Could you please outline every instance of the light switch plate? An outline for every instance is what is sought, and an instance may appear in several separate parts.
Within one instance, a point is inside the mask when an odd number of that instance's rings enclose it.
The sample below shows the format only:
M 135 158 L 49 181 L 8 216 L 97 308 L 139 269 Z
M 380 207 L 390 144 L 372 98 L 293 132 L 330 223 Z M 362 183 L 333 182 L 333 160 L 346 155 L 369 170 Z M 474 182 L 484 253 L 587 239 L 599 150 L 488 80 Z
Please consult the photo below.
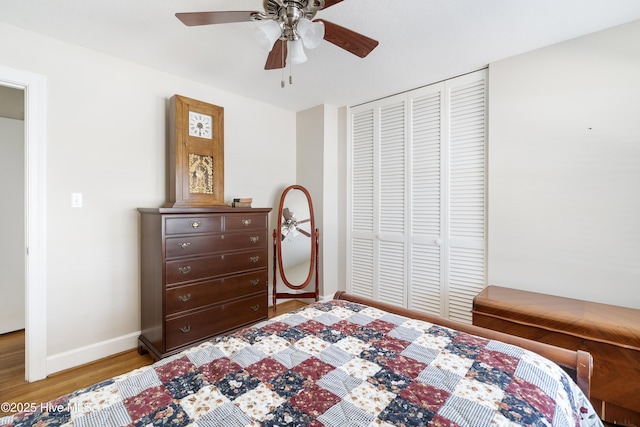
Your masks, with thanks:
M 77 207 L 78 208 L 83 206 L 83 202 L 82 193 L 72 193 L 71 196 L 71 206 L 75 208 Z

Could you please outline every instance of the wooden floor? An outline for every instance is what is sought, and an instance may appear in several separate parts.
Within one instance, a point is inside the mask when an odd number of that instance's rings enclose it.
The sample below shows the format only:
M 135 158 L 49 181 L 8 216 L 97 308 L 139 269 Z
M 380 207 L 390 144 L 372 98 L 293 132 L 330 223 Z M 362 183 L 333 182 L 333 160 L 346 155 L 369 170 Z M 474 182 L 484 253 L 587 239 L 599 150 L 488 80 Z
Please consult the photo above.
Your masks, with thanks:
M 148 354 L 139 355 L 136 349 L 122 353 L 85 365 L 53 374 L 43 380 L 27 384 L 24 379 L 25 359 L 25 343 L 24 330 L 0 336 L 0 403 L 7 402 L 33 403 L 38 405 L 74 391 L 78 389 L 90 386 L 104 380 L 153 363 L 153 359 Z M 285 313 L 302 307 L 307 303 L 295 300 L 290 300 L 277 305 L 277 314 Z M 0 410 L 0 417 L 11 414 Z M 273 309 L 270 308 L 269 317 L 273 317 Z

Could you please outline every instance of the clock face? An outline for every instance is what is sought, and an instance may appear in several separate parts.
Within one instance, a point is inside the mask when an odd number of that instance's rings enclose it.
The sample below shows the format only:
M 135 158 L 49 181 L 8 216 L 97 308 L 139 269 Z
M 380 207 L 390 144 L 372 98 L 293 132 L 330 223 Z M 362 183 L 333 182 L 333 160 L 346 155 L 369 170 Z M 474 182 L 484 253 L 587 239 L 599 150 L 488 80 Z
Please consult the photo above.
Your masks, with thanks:
M 212 117 L 208 115 L 189 111 L 189 135 L 198 137 L 203 138 L 212 139 Z

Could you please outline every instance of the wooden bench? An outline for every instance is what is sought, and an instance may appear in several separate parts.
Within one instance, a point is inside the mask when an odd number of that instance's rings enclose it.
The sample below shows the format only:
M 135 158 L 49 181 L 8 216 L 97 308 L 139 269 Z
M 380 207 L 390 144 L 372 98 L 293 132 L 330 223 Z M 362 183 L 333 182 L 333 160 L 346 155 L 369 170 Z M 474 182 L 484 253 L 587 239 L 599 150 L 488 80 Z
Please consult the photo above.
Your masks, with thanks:
M 594 363 L 591 392 L 591 401 L 603 420 L 623 425 L 640 426 L 640 310 L 495 286 L 489 286 L 475 297 L 473 305 L 473 324 L 573 350 L 587 350 L 593 357 Z

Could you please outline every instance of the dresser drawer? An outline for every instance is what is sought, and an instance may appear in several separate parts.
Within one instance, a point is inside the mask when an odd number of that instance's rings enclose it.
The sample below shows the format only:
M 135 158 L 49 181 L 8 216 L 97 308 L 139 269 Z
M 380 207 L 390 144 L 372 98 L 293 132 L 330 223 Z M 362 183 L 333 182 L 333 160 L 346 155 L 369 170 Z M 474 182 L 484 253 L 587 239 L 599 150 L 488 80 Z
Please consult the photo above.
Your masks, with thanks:
M 214 304 L 218 302 L 250 295 L 259 292 L 266 292 L 268 284 L 268 273 L 266 269 L 264 270 L 197 283 L 189 285 L 169 288 L 166 292 L 165 299 L 166 315 L 172 315 L 185 311 Z
M 246 213 L 241 215 L 227 216 L 225 218 L 225 231 L 229 232 L 230 231 L 255 230 L 264 230 L 268 227 L 267 221 L 268 219 L 266 215 Z
M 267 294 L 263 293 L 254 296 L 224 304 L 186 315 L 173 318 L 166 320 L 166 351 L 199 341 L 211 336 L 267 318 Z
M 178 234 L 203 233 L 217 232 L 222 230 L 222 215 L 216 216 L 190 216 L 167 218 L 165 220 L 165 234 L 170 235 Z
M 236 250 L 247 249 L 266 248 L 267 242 L 263 232 L 249 231 L 239 233 L 222 233 L 207 235 L 188 235 L 179 237 L 167 238 L 165 246 L 166 252 L 166 258 L 173 258 Z
M 167 286 L 228 274 L 267 267 L 267 253 L 266 249 L 258 249 L 254 250 L 195 258 L 174 260 L 166 262 L 166 282 Z

